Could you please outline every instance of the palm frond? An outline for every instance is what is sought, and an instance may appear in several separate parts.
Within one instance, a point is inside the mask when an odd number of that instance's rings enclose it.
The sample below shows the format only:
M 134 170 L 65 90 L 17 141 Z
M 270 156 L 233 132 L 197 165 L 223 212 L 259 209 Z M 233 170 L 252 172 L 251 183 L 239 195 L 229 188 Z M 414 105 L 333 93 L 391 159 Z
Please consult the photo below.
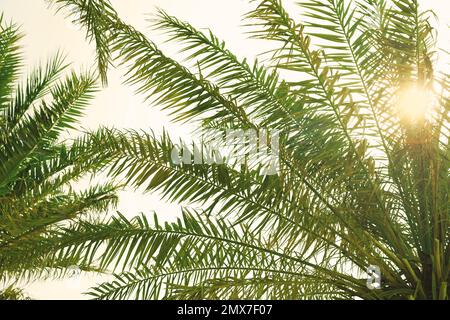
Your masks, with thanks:
M 12 84 L 17 80 L 19 70 L 22 64 L 22 60 L 19 43 L 18 43 L 22 36 L 19 31 L 17 26 L 12 23 L 5 23 L 3 13 L 0 16 L 0 125 L 3 125 L 4 117 L 3 113 L 7 103 L 11 97 L 13 88 Z

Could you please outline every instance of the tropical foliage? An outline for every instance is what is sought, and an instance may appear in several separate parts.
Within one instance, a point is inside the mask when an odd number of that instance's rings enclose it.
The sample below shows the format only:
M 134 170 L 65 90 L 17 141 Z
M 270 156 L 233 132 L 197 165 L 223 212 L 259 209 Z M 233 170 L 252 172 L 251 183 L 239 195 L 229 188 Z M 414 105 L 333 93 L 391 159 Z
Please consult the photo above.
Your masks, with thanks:
M 87 152 L 96 146 L 89 145 L 89 139 L 82 137 L 70 144 L 62 142 L 63 133 L 68 129 L 73 129 L 78 119 L 96 91 L 96 76 L 89 73 L 70 73 L 64 78 L 60 77 L 67 67 L 60 53 L 43 65 L 38 67 L 23 81 L 19 78 L 23 62 L 22 54 L 19 42 L 22 36 L 15 24 L 7 23 L 1 17 L 0 22 L 0 282 L 7 283 L 13 279 L 17 281 L 52 276 L 63 276 L 68 266 L 77 265 L 86 270 L 92 270 L 91 265 L 83 265 L 75 254 L 71 256 L 61 256 L 58 252 L 63 246 L 64 235 L 59 228 L 62 222 L 76 221 L 77 217 L 91 212 L 103 212 L 117 201 L 116 191 L 117 187 L 111 184 L 98 185 L 83 191 L 76 191 L 72 186 L 73 182 L 89 173 L 97 171 L 102 165 L 101 161 L 94 161 L 86 157 Z M 11 286 L 0 294 L 0 298 L 22 297 L 21 291 Z
M 161 11 L 153 24 L 181 49 L 184 65 L 167 55 L 142 33 L 124 22 L 107 0 L 51 0 L 53 5 L 73 16 L 87 31 L 87 39 L 95 44 L 100 75 L 106 84 L 108 67 L 114 63 L 127 69 L 126 82 L 138 88 L 138 92 L 172 113 L 174 120 L 195 122 L 202 126 L 219 129 L 230 128 L 281 131 L 278 175 L 261 175 L 261 167 L 250 165 L 216 164 L 175 164 L 170 160 L 174 144 L 166 133 L 161 138 L 151 133 L 127 132 L 105 129 L 92 133 L 89 139 L 102 143 L 101 153 L 92 153 L 91 158 L 107 156 L 110 160 L 109 173 L 147 191 L 160 191 L 166 199 L 186 204 L 182 215 L 176 223 L 162 223 L 144 216 L 129 220 L 121 215 L 107 223 L 83 222 L 64 231 L 71 246 L 65 253 L 76 252 L 84 256 L 88 264 L 95 260 L 94 252 L 101 247 L 103 253 L 98 262 L 100 267 L 115 270 L 117 279 L 92 289 L 90 294 L 97 299 L 157 298 L 320 299 L 448 299 L 450 262 L 449 223 L 449 77 L 435 69 L 437 59 L 431 13 L 421 11 L 416 0 L 304 0 L 300 2 L 301 21 L 294 20 L 279 0 L 259 0 L 246 16 L 252 37 L 269 41 L 273 48 L 266 64 L 240 59 L 210 32 L 203 32 Z M 366 268 L 371 265 L 379 266 L 382 276 L 381 288 L 373 291 L 366 286 Z M 207 153 L 208 140 L 192 147 Z

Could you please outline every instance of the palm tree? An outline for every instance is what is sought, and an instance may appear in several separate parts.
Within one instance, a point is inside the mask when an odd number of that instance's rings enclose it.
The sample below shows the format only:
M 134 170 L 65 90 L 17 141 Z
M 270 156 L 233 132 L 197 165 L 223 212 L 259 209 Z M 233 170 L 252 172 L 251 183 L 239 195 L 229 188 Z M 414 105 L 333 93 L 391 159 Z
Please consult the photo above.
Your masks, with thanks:
M 14 24 L 5 22 L 2 15 L 0 21 L 0 281 L 17 283 L 23 280 L 66 275 L 68 266 L 77 265 L 83 270 L 94 269 L 88 264 L 84 264 L 79 255 L 63 256 L 58 252 L 64 249 L 64 235 L 59 227 L 62 221 L 64 226 L 76 222 L 79 216 L 92 212 L 103 212 L 117 201 L 116 191 L 117 187 L 111 184 L 98 185 L 80 192 L 75 191 L 71 186 L 74 181 L 100 169 L 102 165 L 101 161 L 93 161 L 86 156 L 87 152 L 96 147 L 89 144 L 89 139 L 85 136 L 73 141 L 71 145 L 62 142 L 62 135 L 66 129 L 72 129 L 96 90 L 96 76 L 86 73 L 78 75 L 72 71 L 65 79 L 58 80 L 67 66 L 59 53 L 44 66 L 40 66 L 33 71 L 25 81 L 18 80 L 22 63 L 21 50 L 19 42 L 22 37 L 19 30 Z M 0 298 L 19 298 L 23 296 L 21 290 L 10 286 L 0 294 Z
M 106 84 L 109 64 L 116 63 L 127 68 L 126 82 L 137 87 L 138 91 L 172 113 L 174 120 L 195 122 L 200 126 L 216 129 L 233 128 L 280 131 L 279 169 L 276 175 L 264 175 L 261 168 L 249 159 L 244 163 L 173 163 L 171 154 L 175 144 L 165 132 L 160 138 L 152 133 L 103 129 L 91 134 L 91 140 L 104 142 L 102 153 L 110 158 L 110 176 L 125 177 L 130 185 L 161 192 L 164 198 L 184 204 L 183 215 L 175 223 L 161 223 L 142 215 L 130 220 L 121 215 L 101 224 L 83 223 L 70 230 L 73 244 L 93 233 L 99 235 L 88 243 L 73 249 L 88 252 L 100 246 L 105 246 L 99 264 L 116 271 L 115 280 L 93 288 L 90 293 L 96 299 L 231 299 L 353 299 L 448 299 L 450 262 L 449 223 L 449 74 L 435 71 L 434 30 L 431 24 L 431 12 L 421 12 L 417 0 L 301 0 L 302 22 L 294 21 L 279 0 L 259 0 L 252 11 L 245 16 L 254 38 L 268 40 L 274 48 L 266 64 L 239 59 L 211 32 L 202 32 L 160 10 L 153 25 L 179 46 L 187 65 L 183 65 L 165 54 L 141 32 L 123 22 L 107 0 L 51 0 L 58 10 L 68 10 L 87 31 L 87 39 L 96 44 L 99 71 Z M 367 270 L 371 266 L 381 272 L 381 287 L 367 286 Z M 209 140 L 207 136 L 203 142 L 191 147 L 207 156 Z

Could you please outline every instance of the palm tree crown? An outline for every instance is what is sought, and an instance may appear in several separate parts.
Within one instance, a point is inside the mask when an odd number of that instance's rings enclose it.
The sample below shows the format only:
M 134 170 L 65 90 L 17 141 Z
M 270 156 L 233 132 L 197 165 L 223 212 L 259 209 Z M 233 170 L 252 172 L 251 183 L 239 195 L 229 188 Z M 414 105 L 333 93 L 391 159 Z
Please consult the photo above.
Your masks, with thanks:
M 99 236 L 90 242 L 73 248 L 88 253 L 104 244 L 100 265 L 118 270 L 115 280 L 92 289 L 91 294 L 98 299 L 119 298 L 294 299 L 324 298 L 403 299 L 447 299 L 450 264 L 449 221 L 449 75 L 435 70 L 434 38 L 430 12 L 421 12 L 416 0 L 304 0 L 300 2 L 303 20 L 296 22 L 284 8 L 280 0 L 259 0 L 246 18 L 254 38 L 268 40 L 274 47 L 267 65 L 241 60 L 210 32 L 204 33 L 160 10 L 154 25 L 179 46 L 189 65 L 184 65 L 169 57 L 141 32 L 123 22 L 107 0 L 52 0 L 58 9 L 77 13 L 77 22 L 86 28 L 88 39 L 96 44 L 99 71 L 106 84 L 108 66 L 114 62 L 127 67 L 126 82 L 138 87 L 138 91 L 170 111 L 176 121 L 196 121 L 199 125 L 217 129 L 233 128 L 280 131 L 279 169 L 276 175 L 260 175 L 262 169 L 249 159 L 243 164 L 224 163 L 208 164 L 186 163 L 174 164 L 170 157 L 175 144 L 166 133 L 161 138 L 149 133 L 103 129 L 91 134 L 91 139 L 104 142 L 101 155 L 110 158 L 110 174 L 117 177 L 125 175 L 129 184 L 161 192 L 166 199 L 188 204 L 177 222 L 163 224 L 142 215 L 130 221 L 120 215 L 103 224 L 83 223 L 70 230 L 72 244 L 95 232 Z M 382 276 L 381 288 L 368 288 L 366 270 L 371 266 L 378 268 Z M 192 148 L 208 153 L 208 138 Z

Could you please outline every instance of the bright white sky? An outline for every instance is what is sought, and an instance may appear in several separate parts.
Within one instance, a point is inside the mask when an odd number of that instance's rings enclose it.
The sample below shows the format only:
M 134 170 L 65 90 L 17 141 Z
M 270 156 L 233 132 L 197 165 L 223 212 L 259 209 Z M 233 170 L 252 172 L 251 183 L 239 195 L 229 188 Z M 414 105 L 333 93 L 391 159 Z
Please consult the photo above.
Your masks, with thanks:
M 158 39 L 158 35 L 149 29 L 148 15 L 155 11 L 155 7 L 160 7 L 170 14 L 187 21 L 199 28 L 211 28 L 218 37 L 226 41 L 228 47 L 240 57 L 253 59 L 255 55 L 262 52 L 261 43 L 247 39 L 241 26 L 241 16 L 250 10 L 249 0 L 111 0 L 114 6 L 124 20 L 133 25 L 153 38 Z M 23 41 L 27 69 L 46 59 L 60 49 L 67 54 L 67 62 L 73 62 L 74 69 L 89 68 L 93 65 L 94 57 L 93 47 L 86 43 L 83 33 L 70 24 L 61 14 L 55 15 L 53 10 L 49 10 L 44 0 L 0 0 L 0 10 L 6 17 L 21 25 L 25 37 Z M 109 87 L 102 90 L 97 96 L 82 121 L 82 128 L 94 129 L 101 125 L 120 128 L 146 129 L 151 128 L 159 133 L 164 126 L 174 136 L 187 136 L 191 128 L 171 124 L 167 116 L 156 108 L 151 108 L 142 102 L 142 98 L 134 94 L 133 89 L 121 84 L 120 73 L 111 71 L 109 81 Z M 81 293 L 101 280 L 98 276 L 91 275 L 75 280 L 55 281 L 44 283 L 38 282 L 27 287 L 27 291 L 34 299 L 83 299 Z M 143 195 L 138 192 L 127 191 L 122 193 L 119 207 L 119 211 L 129 216 L 144 212 L 154 211 L 172 218 L 179 210 L 177 205 L 171 205 L 160 201 L 157 195 Z M 424 6 L 433 9 L 439 17 L 439 46 L 449 49 L 450 2 L 446 0 L 421 0 Z M 286 4 L 292 5 L 293 0 L 285 0 Z

